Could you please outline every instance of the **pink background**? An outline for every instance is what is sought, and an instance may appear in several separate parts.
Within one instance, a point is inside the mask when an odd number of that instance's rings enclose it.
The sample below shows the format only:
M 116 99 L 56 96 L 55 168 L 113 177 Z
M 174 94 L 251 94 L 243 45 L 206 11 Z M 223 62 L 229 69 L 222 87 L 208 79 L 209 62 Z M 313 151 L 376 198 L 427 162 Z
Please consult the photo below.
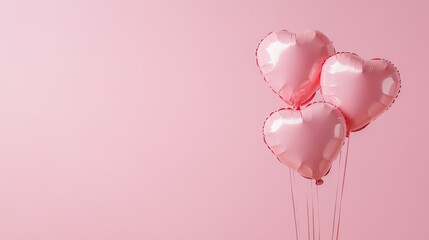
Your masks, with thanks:
M 429 219 L 428 154 L 427 108 L 422 105 L 429 102 L 427 71 L 429 54 L 427 29 L 429 22 L 427 1 L 372 1 L 298 1 L 286 0 L 264 1 L 227 0 L 207 1 L 190 0 L 184 1 L 16 1 L 0 1 L 0 240 L 138 240 L 143 239 L 182 240 L 197 239 L 212 240 L 293 239 L 288 170 L 276 160 L 263 144 L 261 132 L 262 123 L 270 112 L 284 106 L 263 81 L 255 64 L 255 49 L 261 38 L 271 31 L 284 28 L 294 31 L 317 28 L 331 38 L 338 51 L 353 51 L 365 58 L 382 57 L 389 59 L 399 68 L 403 81 L 401 96 L 390 110 L 361 132 L 352 135 L 348 173 L 344 196 L 341 240 L 382 239 L 429 239 L 428 223 Z

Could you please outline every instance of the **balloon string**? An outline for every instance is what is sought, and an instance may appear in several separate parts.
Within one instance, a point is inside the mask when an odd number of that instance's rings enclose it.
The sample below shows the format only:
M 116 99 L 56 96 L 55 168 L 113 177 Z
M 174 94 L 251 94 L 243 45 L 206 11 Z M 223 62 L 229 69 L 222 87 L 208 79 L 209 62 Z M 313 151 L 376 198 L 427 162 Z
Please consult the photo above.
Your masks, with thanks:
M 318 225 L 318 240 L 322 239 L 321 238 L 320 225 L 321 224 L 320 221 L 320 214 L 319 199 L 319 187 L 320 186 L 316 185 L 316 191 L 317 197 L 316 201 L 317 205 L 317 209 Z
M 294 189 L 295 189 L 294 174 L 292 170 L 290 169 L 289 169 L 291 193 L 292 199 L 293 208 L 294 218 L 295 226 L 296 240 L 298 240 L 298 228 L 299 230 L 297 219 L 297 213 L 296 209 Z
M 309 211 L 309 203 L 308 190 L 307 193 L 307 209 L 306 207 L 307 213 L 307 224 L 308 236 L 308 240 L 311 240 L 310 235 L 310 226 Z
M 343 178 L 342 181 L 341 192 L 339 206 L 339 213 L 338 220 L 337 231 L 336 240 L 338 240 L 339 234 L 339 230 L 341 217 L 342 199 L 343 199 L 344 187 L 346 173 L 347 167 L 348 157 L 349 151 L 350 135 L 347 139 L 347 145 L 346 154 L 344 162 Z
M 312 181 L 310 181 L 311 191 L 311 203 L 312 219 L 312 228 L 313 236 L 313 240 L 315 240 L 315 224 L 314 207 L 314 203 L 313 186 Z
M 339 187 L 340 177 L 340 173 L 338 176 L 336 192 L 335 202 L 334 209 L 334 214 L 333 218 L 332 231 L 331 240 L 334 240 L 335 233 L 336 221 L 337 207 L 338 197 Z M 339 161 L 339 172 L 341 172 L 341 165 L 342 155 L 342 151 L 340 152 Z

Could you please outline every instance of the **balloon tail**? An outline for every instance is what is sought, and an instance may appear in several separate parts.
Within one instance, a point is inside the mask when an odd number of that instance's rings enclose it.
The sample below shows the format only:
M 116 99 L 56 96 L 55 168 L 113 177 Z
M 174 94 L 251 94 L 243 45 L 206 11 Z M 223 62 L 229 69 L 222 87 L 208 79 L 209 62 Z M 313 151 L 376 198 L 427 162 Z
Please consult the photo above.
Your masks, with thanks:
M 319 180 L 316 180 L 315 184 L 317 185 L 321 185 L 325 182 L 321 179 L 317 179 Z

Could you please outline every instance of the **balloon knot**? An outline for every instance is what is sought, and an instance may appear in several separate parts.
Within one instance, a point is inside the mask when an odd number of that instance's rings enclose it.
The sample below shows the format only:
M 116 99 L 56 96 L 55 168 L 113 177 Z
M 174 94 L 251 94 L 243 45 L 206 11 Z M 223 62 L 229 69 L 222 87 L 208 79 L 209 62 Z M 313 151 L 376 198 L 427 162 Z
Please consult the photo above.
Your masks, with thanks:
M 325 182 L 321 179 L 317 179 L 319 180 L 316 180 L 316 185 L 321 185 Z

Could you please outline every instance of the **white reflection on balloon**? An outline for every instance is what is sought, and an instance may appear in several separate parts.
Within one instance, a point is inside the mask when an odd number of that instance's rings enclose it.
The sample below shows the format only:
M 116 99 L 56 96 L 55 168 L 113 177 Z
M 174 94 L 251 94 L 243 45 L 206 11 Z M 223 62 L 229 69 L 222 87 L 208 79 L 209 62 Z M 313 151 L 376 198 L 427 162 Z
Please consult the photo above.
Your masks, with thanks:
M 303 122 L 303 119 L 300 117 L 289 117 L 287 118 L 280 118 L 275 120 L 271 125 L 270 130 L 271 132 L 275 132 L 279 129 L 284 125 L 286 124 L 291 125 L 299 124 Z
M 338 123 L 335 125 L 334 132 L 334 137 L 337 138 L 341 138 L 341 137 L 343 134 L 343 128 L 341 124 L 342 123 Z
M 269 55 L 270 55 L 270 59 L 271 59 L 269 63 L 273 65 L 276 65 L 282 52 L 283 51 L 293 44 L 294 43 L 284 43 L 277 41 L 272 43 L 266 48 L 266 49 Z
M 337 61 L 335 63 L 331 65 L 328 71 L 329 73 L 333 74 L 342 72 L 346 72 L 361 73 L 362 71 L 362 69 L 353 67 L 346 64 L 342 64 L 341 62 Z
M 395 82 L 392 77 L 387 77 L 389 78 L 384 79 L 382 83 L 382 92 L 387 95 L 393 95 L 393 91 L 394 91 L 393 87 Z

